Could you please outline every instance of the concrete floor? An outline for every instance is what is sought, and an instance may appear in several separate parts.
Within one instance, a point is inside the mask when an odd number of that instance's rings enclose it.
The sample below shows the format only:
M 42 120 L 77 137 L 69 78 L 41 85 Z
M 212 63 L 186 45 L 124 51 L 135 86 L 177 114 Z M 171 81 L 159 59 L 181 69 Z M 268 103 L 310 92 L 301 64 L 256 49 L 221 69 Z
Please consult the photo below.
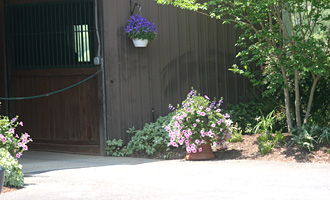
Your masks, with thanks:
M 97 200 L 108 199 L 210 199 L 298 199 L 318 199 L 330 200 L 330 164 L 312 164 L 238 160 L 216 161 L 192 161 L 172 160 L 166 161 L 146 159 L 105 157 L 33 151 L 27 151 L 20 160 L 25 174 L 25 187 L 17 191 L 0 195 L 0 200 L 32 200 L 93 199 Z

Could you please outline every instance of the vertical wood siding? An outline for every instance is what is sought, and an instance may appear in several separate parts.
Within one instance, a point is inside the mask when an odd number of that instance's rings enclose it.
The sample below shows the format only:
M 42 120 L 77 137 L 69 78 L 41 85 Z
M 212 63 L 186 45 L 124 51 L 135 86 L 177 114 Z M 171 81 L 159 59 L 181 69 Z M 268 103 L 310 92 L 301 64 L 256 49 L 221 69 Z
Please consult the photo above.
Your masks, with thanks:
M 179 104 L 186 96 L 192 86 L 202 94 L 206 94 L 210 97 L 223 98 L 225 103 L 237 103 L 241 95 L 245 94 L 249 85 L 247 80 L 228 71 L 229 67 L 236 62 L 236 50 L 235 43 L 238 33 L 234 30 L 232 25 L 222 25 L 221 21 L 213 19 L 191 12 L 168 6 L 157 5 L 154 0 L 135 0 L 142 5 L 142 16 L 154 23 L 158 29 L 158 37 L 148 44 L 147 48 L 135 48 L 132 43 L 125 35 L 124 30 L 130 15 L 130 1 L 114 0 L 109 1 L 105 0 L 103 4 L 104 22 L 104 57 L 106 73 L 107 112 L 108 138 L 124 139 L 126 143 L 130 137 L 125 131 L 131 127 L 142 128 L 144 124 L 169 113 L 168 104 Z M 154 108 L 154 116 L 152 111 Z

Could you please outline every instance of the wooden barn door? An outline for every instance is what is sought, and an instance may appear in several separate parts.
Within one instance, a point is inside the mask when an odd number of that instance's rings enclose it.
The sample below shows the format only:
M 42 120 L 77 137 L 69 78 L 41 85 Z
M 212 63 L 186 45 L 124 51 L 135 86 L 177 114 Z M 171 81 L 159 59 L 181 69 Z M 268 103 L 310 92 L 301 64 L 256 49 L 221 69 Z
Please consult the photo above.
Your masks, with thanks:
M 95 35 L 94 0 L 81 0 L 79 1 L 65 1 L 30 3 L 22 3 L 8 4 L 6 8 L 7 44 L 7 62 L 9 74 L 9 96 L 16 97 L 26 97 L 49 93 L 69 87 L 83 80 L 96 73 L 99 69 L 92 63 L 96 48 Z M 15 101 L 10 102 L 9 111 L 12 116 L 19 115 L 20 120 L 24 121 L 24 130 L 30 134 L 34 141 L 30 145 L 31 149 L 92 154 L 100 154 L 98 98 L 98 75 L 79 85 L 59 93 L 45 97 Z

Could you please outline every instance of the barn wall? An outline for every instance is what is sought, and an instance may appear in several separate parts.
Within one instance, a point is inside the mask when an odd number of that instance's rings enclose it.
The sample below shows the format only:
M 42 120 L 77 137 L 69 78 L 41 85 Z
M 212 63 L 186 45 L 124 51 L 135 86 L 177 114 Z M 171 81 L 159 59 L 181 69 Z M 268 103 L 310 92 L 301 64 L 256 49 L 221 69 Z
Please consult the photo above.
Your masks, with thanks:
M 103 4 L 104 30 L 104 60 L 106 75 L 107 121 L 109 138 L 123 139 L 127 142 L 130 136 L 125 132 L 130 127 L 142 128 L 145 123 L 153 121 L 158 117 L 169 113 L 168 105 L 180 103 L 185 98 L 192 86 L 202 94 L 206 94 L 211 97 L 223 97 L 225 103 L 237 103 L 240 96 L 244 94 L 248 86 L 248 81 L 227 70 L 235 61 L 236 49 L 234 45 L 238 35 L 231 25 L 222 25 L 220 21 L 188 11 L 169 6 L 158 5 L 154 0 L 139 0 L 133 1 L 142 4 L 142 16 L 155 23 L 158 30 L 158 37 L 148 44 L 147 48 L 135 48 L 132 43 L 125 35 L 124 31 L 126 23 L 130 16 L 130 0 L 104 0 Z
M 0 97 L 6 97 L 7 95 L 7 76 L 6 63 L 5 56 L 6 58 L 5 43 L 5 39 L 4 12 L 4 1 L 2 0 L 0 0 Z M 8 111 L 7 106 L 7 102 L 1 102 L 0 109 L 0 114 L 3 115 L 7 114 Z

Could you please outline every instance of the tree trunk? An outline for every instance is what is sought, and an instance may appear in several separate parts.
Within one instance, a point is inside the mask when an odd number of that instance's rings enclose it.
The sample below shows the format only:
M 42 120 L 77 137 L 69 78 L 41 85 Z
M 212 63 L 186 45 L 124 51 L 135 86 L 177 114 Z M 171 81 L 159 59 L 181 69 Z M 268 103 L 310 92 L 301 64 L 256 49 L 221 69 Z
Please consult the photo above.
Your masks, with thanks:
M 288 131 L 291 135 L 292 132 L 292 121 L 290 113 L 290 105 L 289 94 L 289 90 L 288 88 L 284 88 L 285 104 L 286 115 L 287 119 Z
M 304 120 L 303 124 L 304 123 L 305 125 L 308 121 L 309 116 L 312 104 L 313 98 L 315 91 L 317 83 L 320 77 L 319 75 L 315 78 L 314 74 L 313 77 L 313 84 L 310 92 L 308 104 L 307 109 Z
M 286 71 L 287 70 L 283 67 L 285 66 L 280 66 L 282 75 L 283 77 L 285 86 L 284 87 L 285 106 L 286 111 L 287 123 L 288 127 L 288 131 L 291 135 L 292 131 L 292 121 L 290 113 L 290 105 L 289 90 L 288 86 L 289 87 Z
M 295 69 L 295 82 L 294 80 L 295 84 L 295 109 L 296 121 L 298 129 L 301 129 L 302 127 L 301 121 L 300 106 L 300 100 L 299 83 L 299 73 L 298 69 Z

